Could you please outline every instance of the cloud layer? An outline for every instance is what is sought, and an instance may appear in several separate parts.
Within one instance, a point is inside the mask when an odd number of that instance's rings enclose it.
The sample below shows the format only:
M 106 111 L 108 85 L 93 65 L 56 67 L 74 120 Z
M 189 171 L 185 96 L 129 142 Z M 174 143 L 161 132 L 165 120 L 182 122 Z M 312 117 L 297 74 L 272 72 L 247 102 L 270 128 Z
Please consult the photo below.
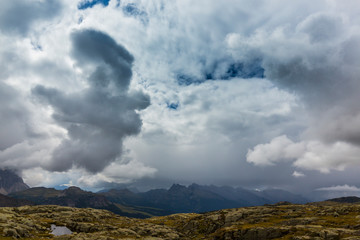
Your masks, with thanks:
M 251 187 L 286 187 L 296 189 L 327 187 L 331 185 L 355 185 L 360 143 L 359 73 L 360 47 L 359 7 L 357 1 L 320 0 L 316 1 L 247 1 L 228 0 L 227 4 L 214 0 L 181 0 L 169 1 L 157 0 L 63 1 L 17 0 L 0 3 L 0 61 L 0 131 L 0 166 L 23 170 L 24 177 L 34 185 L 79 184 L 87 186 L 137 181 L 150 176 L 154 183 L 191 182 L 233 185 Z
M 15 0 L 13 1 L 5 1 L 1 3 L 0 16 L 0 30 L 8 34 L 13 34 L 26 35 L 30 30 L 32 25 L 36 23 L 38 24 L 45 20 L 48 20 L 59 14 L 62 9 L 62 5 L 60 1 L 56 0 L 44 1 L 33 1 Z

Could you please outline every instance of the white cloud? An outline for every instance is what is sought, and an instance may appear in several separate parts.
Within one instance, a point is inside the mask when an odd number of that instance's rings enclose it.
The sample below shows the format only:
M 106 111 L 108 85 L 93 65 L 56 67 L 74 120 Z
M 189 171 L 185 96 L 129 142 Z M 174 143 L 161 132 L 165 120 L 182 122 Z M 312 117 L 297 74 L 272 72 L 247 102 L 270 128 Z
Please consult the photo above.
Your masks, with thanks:
M 346 185 L 338 185 L 329 187 L 325 187 L 316 189 L 316 190 L 321 191 L 341 191 L 356 192 L 360 192 L 360 188 L 359 188 L 355 186 L 344 184 Z
M 323 173 L 328 173 L 332 170 L 343 170 L 347 167 L 355 166 L 358 162 L 358 157 L 360 153 L 360 147 L 344 142 L 337 142 L 329 144 L 326 144 L 319 141 L 306 141 L 294 142 L 287 138 L 287 135 L 274 138 L 269 144 L 260 144 L 255 146 L 253 150 L 249 149 L 247 156 L 247 161 L 256 165 L 263 166 L 273 165 L 277 163 L 286 161 L 294 163 L 292 164 L 299 168 L 310 170 L 317 170 Z
M 312 141 L 307 144 L 306 150 L 301 157 L 298 158 L 294 163 L 295 166 L 306 169 L 313 169 L 318 170 L 322 172 L 327 173 L 332 169 L 337 170 L 343 170 L 347 167 L 355 166 L 358 162 L 358 157 L 360 153 L 360 148 L 351 144 L 344 142 L 338 142 L 331 144 L 326 144 L 319 142 Z
M 142 163 L 135 160 L 131 160 L 126 163 L 113 163 L 106 168 L 101 173 L 93 174 L 89 173 L 82 169 L 76 169 L 74 168 L 66 172 L 51 172 L 38 167 L 30 168 L 23 170 L 22 175 L 25 183 L 32 187 L 43 186 L 47 187 L 56 186 L 78 186 L 82 188 L 93 190 L 100 189 L 104 184 L 113 183 L 129 183 L 145 177 L 154 177 L 157 170 L 153 168 L 146 166 Z
M 81 186 L 94 187 L 98 187 L 105 183 L 130 183 L 139 179 L 146 177 L 153 177 L 157 171 L 156 169 L 146 166 L 142 163 L 135 160 L 131 160 L 130 162 L 126 163 L 112 163 L 101 172 L 94 175 L 90 174 L 85 174 L 78 179 L 76 183 Z
M 290 161 L 298 158 L 304 153 L 305 147 L 303 143 L 295 143 L 289 139 L 284 135 L 271 139 L 271 142 L 267 144 L 260 144 L 255 146 L 253 150 L 249 149 L 247 155 L 247 161 L 256 165 L 262 166 L 273 165 L 278 162 L 285 161 Z
M 294 171 L 292 175 L 293 176 L 296 178 L 301 178 L 306 176 L 304 173 L 296 171 Z

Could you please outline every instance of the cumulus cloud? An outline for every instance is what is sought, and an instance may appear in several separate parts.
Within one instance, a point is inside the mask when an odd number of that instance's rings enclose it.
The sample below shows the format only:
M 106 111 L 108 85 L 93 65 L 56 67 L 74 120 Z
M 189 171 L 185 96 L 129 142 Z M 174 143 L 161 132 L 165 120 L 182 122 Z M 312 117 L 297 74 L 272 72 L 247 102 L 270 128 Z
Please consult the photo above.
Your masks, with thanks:
M 142 123 L 137 110 L 145 109 L 150 103 L 149 97 L 139 91 L 128 91 L 129 84 L 132 74 L 131 68 L 133 61 L 133 57 L 125 48 L 118 44 L 107 34 L 94 30 L 82 30 L 72 33 L 72 51 L 78 66 L 85 71 L 88 87 L 72 93 L 65 93 L 60 90 L 39 85 L 31 91 L 42 102 L 51 106 L 54 112 L 53 117 L 56 122 L 67 130 L 68 136 L 53 152 L 53 159 L 46 169 L 54 171 L 65 171 L 75 167 L 79 167 L 95 173 L 101 171 L 112 162 L 119 158 L 122 152 L 122 142 L 125 137 L 139 133 Z
M 301 156 L 304 151 L 305 146 L 301 143 L 296 144 L 284 135 L 272 139 L 270 143 L 266 144 L 261 144 L 254 147 L 254 150 L 248 150 L 247 157 L 247 161 L 256 165 L 265 166 L 269 165 L 273 165 L 277 162 L 293 160 Z
M 249 149 L 247 155 L 247 161 L 256 165 L 263 166 L 267 166 L 286 161 L 294 163 L 292 164 L 299 168 L 310 170 L 317 170 L 324 173 L 329 173 L 330 170 L 343 170 L 347 167 L 354 166 L 358 163 L 358 157 L 360 153 L 360 148 L 346 142 L 339 142 L 328 144 L 318 141 L 308 141 L 294 142 L 285 135 L 272 139 L 270 143 L 256 145 L 253 150 Z
M 302 168 L 311 170 L 312 169 L 318 170 L 322 172 L 327 173 L 332 169 L 337 170 L 343 170 L 347 167 L 356 166 L 358 163 L 358 157 L 360 153 L 360 148 L 351 144 L 344 142 L 338 142 L 331 144 L 325 144 L 321 142 L 311 141 L 306 143 L 306 151 L 304 151 L 303 155 L 297 159 L 294 163 L 295 166 Z

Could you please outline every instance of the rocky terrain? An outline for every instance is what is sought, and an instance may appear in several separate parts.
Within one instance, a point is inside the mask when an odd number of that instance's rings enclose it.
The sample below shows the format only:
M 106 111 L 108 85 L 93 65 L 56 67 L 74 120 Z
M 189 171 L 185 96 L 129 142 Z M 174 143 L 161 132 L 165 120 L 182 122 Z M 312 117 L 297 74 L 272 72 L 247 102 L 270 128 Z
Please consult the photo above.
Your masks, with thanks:
M 360 205 L 356 204 L 329 202 L 301 205 L 286 203 L 257 207 L 251 207 L 232 209 L 228 209 L 200 214 L 186 213 L 146 219 L 139 219 L 122 217 L 105 210 L 92 209 L 88 208 L 83 209 L 58 206 L 29 206 L 0 208 L 0 239 L 22 238 L 27 239 L 96 239 L 100 240 L 123 239 L 194 239 L 283 239 L 360 239 Z M 52 224 L 59 226 L 65 226 L 73 232 L 69 235 L 53 236 L 50 229 Z

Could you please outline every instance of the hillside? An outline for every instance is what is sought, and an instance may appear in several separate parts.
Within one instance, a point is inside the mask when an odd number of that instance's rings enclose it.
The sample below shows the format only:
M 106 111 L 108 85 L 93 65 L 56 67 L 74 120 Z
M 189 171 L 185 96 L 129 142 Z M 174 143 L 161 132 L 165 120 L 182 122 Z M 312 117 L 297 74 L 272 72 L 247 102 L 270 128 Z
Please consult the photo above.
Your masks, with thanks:
M 0 208 L 0 233 L 1 239 L 21 238 L 26 239 L 84 239 L 105 239 L 109 240 L 122 239 L 209 239 L 217 240 L 222 239 L 243 239 L 247 240 L 268 239 L 360 239 L 360 204 L 346 204 L 334 203 L 330 205 L 318 203 L 316 204 L 296 205 L 291 204 L 219 210 L 202 214 L 186 213 L 146 219 L 137 219 L 118 216 L 105 210 L 75 208 L 56 206 L 29 206 L 14 208 Z M 72 231 L 72 234 L 54 237 L 51 233 L 50 228 L 52 224 L 59 226 L 65 226 Z
M 86 191 L 84 191 L 77 187 L 70 187 L 64 190 L 58 190 L 51 188 L 39 187 L 31 188 L 24 191 L 12 193 L 8 196 L 21 200 L 27 200 L 32 202 L 38 205 L 54 205 L 74 207 L 81 208 L 86 208 L 105 209 L 120 215 L 129 217 L 144 218 L 153 216 L 146 208 L 138 209 L 135 207 L 130 207 L 115 203 L 108 200 L 105 196 L 98 194 Z
M 15 207 L 27 205 L 35 205 L 31 201 L 19 199 L 11 198 L 13 197 L 6 196 L 2 194 L 0 194 L 0 207 Z
M 358 203 L 360 202 L 360 198 L 355 196 L 351 196 L 347 197 L 343 197 L 326 200 L 328 201 L 342 203 Z

